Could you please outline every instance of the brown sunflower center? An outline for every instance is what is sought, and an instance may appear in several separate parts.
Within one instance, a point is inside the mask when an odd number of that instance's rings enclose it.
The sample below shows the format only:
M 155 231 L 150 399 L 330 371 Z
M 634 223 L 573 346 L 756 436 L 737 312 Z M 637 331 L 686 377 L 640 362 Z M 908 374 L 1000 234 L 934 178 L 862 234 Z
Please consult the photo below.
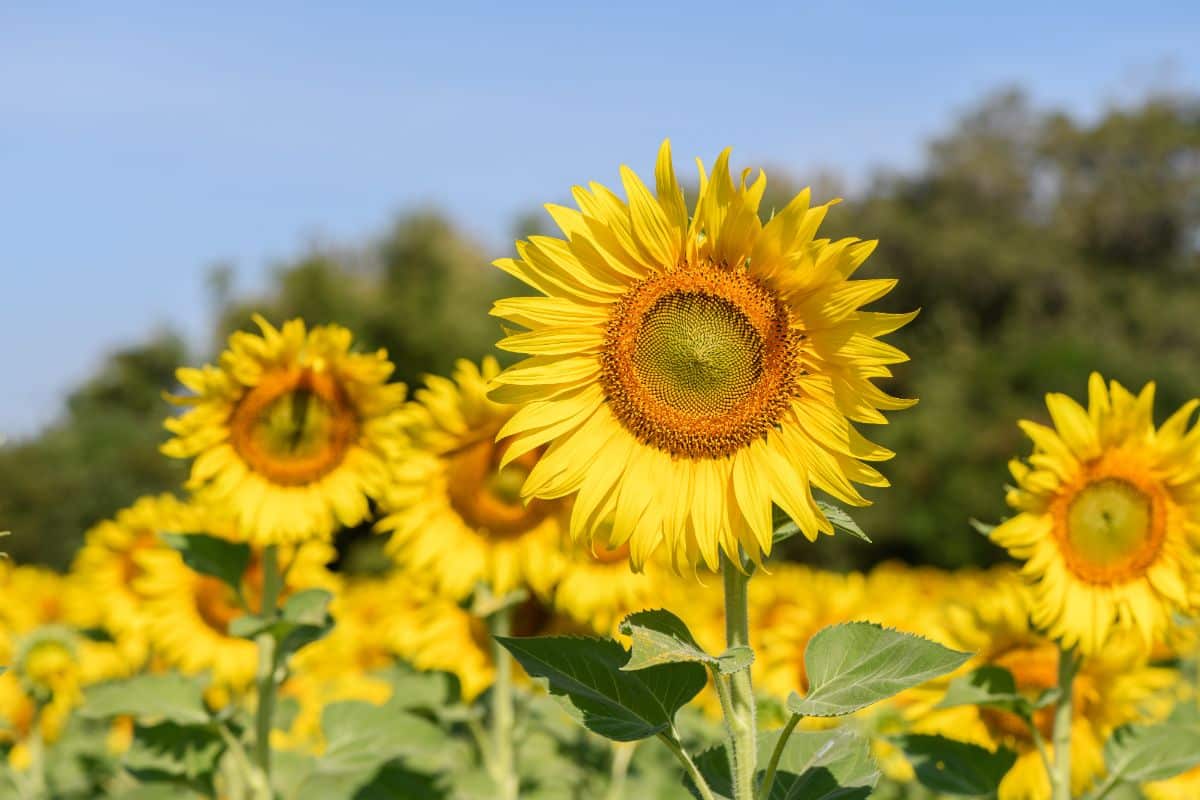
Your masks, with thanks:
M 796 392 L 796 381 L 800 373 L 798 350 L 803 335 L 793 329 L 790 313 L 776 295 L 742 270 L 707 265 L 687 266 L 647 279 L 633 286 L 616 304 L 608 326 L 602 360 L 601 381 L 614 416 L 641 441 L 675 455 L 692 458 L 716 458 L 730 454 L 765 435 L 785 411 Z
M 501 538 L 515 538 L 534 528 L 544 520 L 552 508 L 553 501 L 531 500 L 527 505 L 520 499 L 520 488 L 539 457 L 538 451 L 527 453 L 499 470 L 499 462 L 504 450 L 504 443 L 494 443 L 491 435 L 486 435 L 450 454 L 447 475 L 448 493 L 451 506 L 467 524 L 486 536 Z
M 1068 568 L 1080 579 L 1095 584 L 1108 585 L 1138 578 L 1158 559 L 1166 533 L 1167 501 L 1160 486 L 1149 477 L 1126 470 L 1115 473 L 1103 467 L 1071 491 L 1065 492 L 1055 504 L 1055 534 Z
M 308 484 L 321 478 L 338 467 L 358 435 L 359 425 L 357 413 L 336 378 L 327 372 L 304 368 L 296 368 L 267 375 L 239 401 L 230 418 L 230 441 L 240 457 L 254 470 L 275 483 L 288 486 Z

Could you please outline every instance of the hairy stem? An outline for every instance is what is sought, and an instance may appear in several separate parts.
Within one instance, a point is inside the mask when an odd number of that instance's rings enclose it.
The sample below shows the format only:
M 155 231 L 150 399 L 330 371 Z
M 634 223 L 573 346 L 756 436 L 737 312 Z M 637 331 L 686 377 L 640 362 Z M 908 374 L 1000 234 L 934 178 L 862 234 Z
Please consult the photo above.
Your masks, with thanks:
M 273 722 L 278 675 L 278 644 L 272 632 L 265 632 L 258 635 L 255 640 L 258 648 L 258 665 L 256 677 L 258 700 L 255 722 L 254 760 L 269 791 L 271 770 L 271 755 L 270 738 Z M 258 612 L 265 618 L 271 618 L 276 614 L 282 587 L 282 581 L 279 569 L 277 545 L 267 545 L 262 554 L 263 584 L 262 608 Z
M 518 780 L 516 775 L 513 742 L 514 711 L 512 688 L 512 657 L 494 637 L 510 635 L 512 606 L 506 605 L 488 617 L 492 641 L 492 649 L 495 666 L 495 679 L 491 696 L 491 747 L 493 776 L 499 787 L 499 800 L 516 800 L 518 793 Z
M 1053 740 L 1054 772 L 1052 776 L 1052 800 L 1071 800 L 1071 727 L 1073 712 L 1073 684 L 1078 664 L 1074 648 L 1064 648 L 1059 646 L 1058 685 L 1060 696 L 1055 710 Z
M 756 709 L 749 664 L 730 676 L 730 703 L 732 715 L 726 715 L 726 726 L 729 736 L 734 795 L 734 800 L 754 800 L 757 751 Z M 725 558 L 722 569 L 724 587 L 726 636 L 727 647 L 749 646 L 748 595 L 749 575 Z

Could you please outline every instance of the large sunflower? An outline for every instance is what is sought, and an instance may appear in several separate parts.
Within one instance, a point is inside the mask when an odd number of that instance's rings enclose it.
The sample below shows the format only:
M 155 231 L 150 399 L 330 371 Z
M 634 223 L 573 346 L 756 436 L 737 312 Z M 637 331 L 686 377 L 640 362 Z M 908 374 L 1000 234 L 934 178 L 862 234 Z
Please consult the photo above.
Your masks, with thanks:
M 571 533 L 578 538 L 605 538 L 612 549 L 628 542 L 635 570 L 662 544 L 676 570 L 703 562 L 712 569 L 741 545 L 754 560 L 772 548 L 771 504 L 784 508 L 810 539 L 833 528 L 813 500 L 814 487 L 850 504 L 867 504 L 853 483 L 884 487 L 886 480 L 864 461 L 886 460 L 892 453 L 863 439 L 850 422 L 883 423 L 882 409 L 903 409 L 914 402 L 890 397 L 871 383 L 907 357 L 876 338 L 906 324 L 914 315 L 871 313 L 858 310 L 891 290 L 894 280 L 848 281 L 874 248 L 874 241 L 813 239 L 828 206 L 810 207 L 807 189 L 763 224 L 758 213 L 766 176 L 734 182 L 725 151 L 708 176 L 701 167 L 698 199 L 691 217 L 673 170 L 668 142 L 663 142 L 656 169 L 657 193 L 651 193 L 630 169 L 621 168 L 628 202 L 598 184 L 573 190 L 581 210 L 547 206 L 566 239 L 538 236 L 516 243 L 519 256 L 495 264 L 545 296 L 499 300 L 492 313 L 525 330 L 503 339 L 500 348 L 530 356 L 499 375 L 492 399 L 524 405 L 499 434 L 512 440 L 502 464 L 550 445 L 522 488 L 526 497 L 555 498 L 576 494 Z
M 393 369 L 383 350 L 368 354 L 350 353 L 351 333 L 338 325 L 319 326 L 307 331 L 303 320 L 291 320 L 278 329 L 256 316 L 262 335 L 234 332 L 217 366 L 179 369 L 177 379 L 195 394 L 171 399 L 194 408 L 164 424 L 176 436 L 161 447 L 165 455 L 194 459 L 189 483 L 203 498 L 231 511 L 242 534 L 258 544 L 289 542 L 330 534 L 338 525 L 351 526 L 362 522 L 369 513 L 369 499 L 377 497 L 387 480 L 387 464 L 399 446 L 398 415 L 406 393 L 403 384 L 386 383 Z
M 1027 463 L 1015 460 L 1009 466 L 1018 486 L 1008 493 L 1007 502 L 1020 513 L 993 530 L 990 537 L 1024 562 L 1022 572 L 1036 583 L 1033 620 L 1069 647 L 1077 644 L 1084 653 L 1098 652 L 1115 629 L 1135 629 L 1150 647 L 1169 629 L 1173 612 L 1190 609 L 1200 570 L 1194 539 L 1200 531 L 1200 425 L 1188 430 L 1189 420 L 1199 401 L 1187 403 L 1156 431 L 1152 415 L 1154 384 L 1147 384 L 1136 397 L 1114 381 L 1109 386 L 1094 372 L 1089 380 L 1089 404 L 1086 410 L 1064 394 L 1048 394 L 1047 403 L 1055 428 L 1027 421 L 1019 423 L 1035 444 Z
M 466 597 L 480 583 L 486 583 L 493 594 L 503 595 L 528 583 L 544 590 L 555 576 L 548 572 L 566 525 L 564 501 L 522 501 L 519 490 L 539 454 L 527 449 L 520 457 L 504 458 L 508 441 L 496 441 L 496 434 L 513 413 L 511 408 L 489 401 L 485 390 L 500 370 L 495 359 L 488 356 L 479 366 L 463 359 L 457 363 L 453 379 L 430 375 L 407 408 L 405 426 L 412 447 L 402 460 L 381 506 L 389 513 L 378 525 L 379 530 L 393 532 L 387 549 L 412 574 L 426 577 L 454 600 Z

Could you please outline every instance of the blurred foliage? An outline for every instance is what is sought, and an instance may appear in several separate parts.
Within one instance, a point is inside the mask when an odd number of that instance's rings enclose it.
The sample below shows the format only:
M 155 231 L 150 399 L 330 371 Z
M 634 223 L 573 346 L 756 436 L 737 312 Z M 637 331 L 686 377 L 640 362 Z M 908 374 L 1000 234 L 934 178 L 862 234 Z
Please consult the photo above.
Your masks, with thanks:
M 865 566 L 888 557 L 948 566 L 995 561 L 999 552 L 966 525 L 970 517 L 993 520 L 1003 517 L 1007 459 L 1029 450 L 1014 422 L 1019 418 L 1047 419 L 1042 396 L 1052 390 L 1081 397 L 1093 368 L 1134 388 L 1153 378 L 1159 385 L 1158 415 L 1200 393 L 1200 331 L 1194 323 L 1200 300 L 1200 99 L 1157 95 L 1089 121 L 1034 109 L 1020 91 L 1007 91 L 988 97 L 930 145 L 925 165 L 910 173 L 881 173 L 832 211 L 822 232 L 881 240 L 863 273 L 901 280 L 880 310 L 923 309 L 920 318 L 890 339 L 911 354 L 890 389 L 922 400 L 918 407 L 867 433 L 899 453 L 884 469 L 894 484 L 855 516 L 876 540 L 873 546 L 842 536 L 813 547 L 793 543 L 795 557 L 829 566 Z M 380 240 L 353 251 L 316 249 L 278 268 L 262 296 L 231 298 L 229 274 L 213 273 L 219 310 L 212 350 L 257 310 L 276 323 L 297 314 L 314 323 L 337 321 L 350 327 L 365 347 L 387 347 L 401 379 L 414 384 L 423 373 L 448 371 L 456 357 L 477 358 L 490 350 L 499 330 L 487 311 L 491 299 L 523 290 L 488 263 L 491 258 L 440 215 L 424 212 L 402 216 Z M 139 495 L 177 485 L 183 471 L 155 453 L 167 407 L 158 399 L 175 363 L 196 363 L 207 353 L 186 357 L 178 339 L 160 335 L 142 346 L 119 352 L 70 398 L 64 418 L 35 438 L 0 449 L 0 521 L 15 532 L 9 547 L 18 559 L 64 564 L 84 528 Z M 773 169 L 764 208 L 781 208 L 800 185 Z M 820 175 L 816 199 L 828 197 L 836 180 Z M 546 222 L 530 216 L 517 222 L 521 231 L 544 227 Z

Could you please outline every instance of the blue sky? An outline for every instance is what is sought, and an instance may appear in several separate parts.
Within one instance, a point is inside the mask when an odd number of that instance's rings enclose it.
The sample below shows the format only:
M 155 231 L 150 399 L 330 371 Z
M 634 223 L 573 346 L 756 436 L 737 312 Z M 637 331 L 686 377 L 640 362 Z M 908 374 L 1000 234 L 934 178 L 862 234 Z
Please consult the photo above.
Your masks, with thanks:
M 402 3 L 345 3 L 323 10 L 298 4 L 209 3 L 202 9 L 167 3 L 68 3 L 0 2 L 0 229 L 2 240 L 0 433 L 25 435 L 57 414 L 63 392 L 90 372 L 108 350 L 167 323 L 199 341 L 210 314 L 203 275 L 216 260 L 236 264 L 240 289 L 260 285 L 270 266 L 315 240 L 353 242 L 374 234 L 402 209 L 430 204 L 446 209 L 493 254 L 506 255 L 513 217 L 547 200 L 562 200 L 571 184 L 593 179 L 615 182 L 618 163 L 649 170 L 660 138 L 671 136 L 680 164 L 732 144 L 741 162 L 780 164 L 802 177 L 824 167 L 858 179 L 875 167 L 918 164 L 923 143 L 990 88 L 1017 83 L 1029 88 L 1036 102 L 1088 114 L 1162 84 L 1182 90 L 1200 87 L 1200 4 L 1005 2 L 989 15 L 965 3 L 692 3 L 648 8 L 641 3 L 434 3 L 412 10 Z

